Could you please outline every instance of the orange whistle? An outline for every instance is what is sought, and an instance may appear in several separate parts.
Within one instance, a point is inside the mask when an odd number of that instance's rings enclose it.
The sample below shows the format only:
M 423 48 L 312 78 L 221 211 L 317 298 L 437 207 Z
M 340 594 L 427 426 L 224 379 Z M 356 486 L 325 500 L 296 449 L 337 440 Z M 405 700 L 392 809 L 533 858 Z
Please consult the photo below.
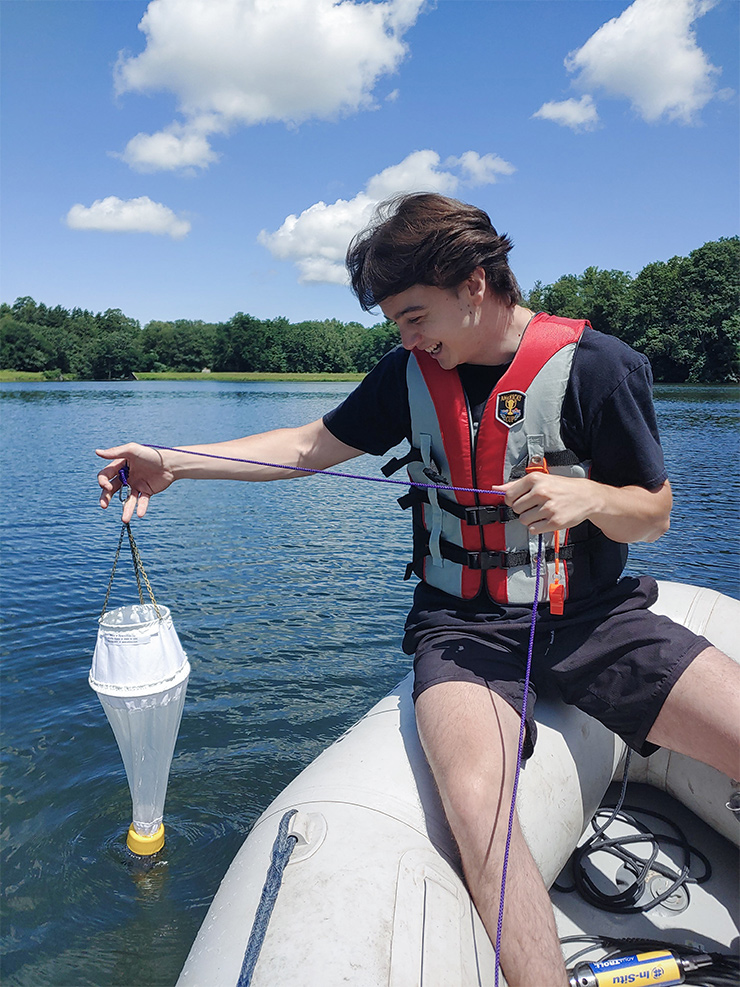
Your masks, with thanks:
M 548 592 L 550 608 L 550 613 L 556 615 L 563 615 L 564 611 L 565 587 L 560 581 L 559 571 L 560 563 L 559 555 L 560 539 L 560 533 L 556 530 L 554 534 L 555 572 L 554 580 L 549 586 Z
M 533 455 L 524 471 L 527 473 L 536 472 L 542 472 L 547 473 L 549 472 L 545 456 Z
M 549 593 L 550 613 L 556 615 L 563 615 L 564 609 L 565 588 L 561 582 L 557 581 L 549 584 Z

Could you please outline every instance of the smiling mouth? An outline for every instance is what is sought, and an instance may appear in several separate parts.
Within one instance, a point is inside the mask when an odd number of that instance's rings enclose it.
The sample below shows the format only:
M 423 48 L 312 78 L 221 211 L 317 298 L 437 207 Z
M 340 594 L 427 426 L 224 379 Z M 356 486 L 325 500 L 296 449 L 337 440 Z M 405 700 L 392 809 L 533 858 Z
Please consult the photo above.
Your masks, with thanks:
M 442 344 L 438 342 L 434 346 L 430 347 L 425 350 L 428 354 L 434 356 L 438 354 L 442 348 Z

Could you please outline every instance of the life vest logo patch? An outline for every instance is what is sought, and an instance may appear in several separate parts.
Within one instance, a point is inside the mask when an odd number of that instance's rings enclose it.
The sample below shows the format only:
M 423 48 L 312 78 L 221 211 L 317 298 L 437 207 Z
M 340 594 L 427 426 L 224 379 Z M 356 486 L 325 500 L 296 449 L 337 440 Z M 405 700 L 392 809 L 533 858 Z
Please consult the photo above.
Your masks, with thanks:
M 520 391 L 511 391 L 498 394 L 495 417 L 505 425 L 510 428 L 514 425 L 524 420 L 525 414 L 525 394 Z

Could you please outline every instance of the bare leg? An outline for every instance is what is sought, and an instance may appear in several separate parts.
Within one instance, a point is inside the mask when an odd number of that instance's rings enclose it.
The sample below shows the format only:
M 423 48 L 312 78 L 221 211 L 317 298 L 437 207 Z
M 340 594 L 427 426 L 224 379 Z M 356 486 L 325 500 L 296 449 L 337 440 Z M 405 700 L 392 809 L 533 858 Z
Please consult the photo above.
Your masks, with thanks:
M 466 682 L 443 682 L 428 688 L 416 702 L 416 715 L 421 741 L 437 784 L 451 828 L 459 846 L 465 875 L 474 901 L 492 942 L 496 941 L 502 868 L 516 761 L 520 716 L 503 700 L 482 685 Z M 510 987 L 560 987 L 568 982 L 552 909 L 546 888 L 515 820 L 509 857 L 501 947 L 501 965 Z
M 651 742 L 709 764 L 733 778 L 740 778 L 740 665 L 712 646 L 700 653 L 682 674 L 669 694 L 647 738 Z

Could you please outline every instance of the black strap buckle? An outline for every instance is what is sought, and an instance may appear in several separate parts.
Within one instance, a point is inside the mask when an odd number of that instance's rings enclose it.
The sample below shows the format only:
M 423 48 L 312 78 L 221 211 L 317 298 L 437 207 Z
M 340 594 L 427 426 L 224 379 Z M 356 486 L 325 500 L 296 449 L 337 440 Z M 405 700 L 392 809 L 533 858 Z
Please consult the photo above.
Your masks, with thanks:
M 511 508 L 504 504 L 495 505 L 475 506 L 465 508 L 465 521 L 468 526 L 479 526 L 494 523 L 503 523 L 518 518 L 518 516 Z
M 484 550 L 480 552 L 466 552 L 466 565 L 472 569 L 486 571 L 492 569 L 508 569 L 528 564 L 531 560 L 530 552 L 523 550 L 514 550 L 498 551 Z
M 467 565 L 469 569 L 485 571 L 490 569 L 503 568 L 508 568 L 507 552 L 483 551 L 481 552 L 467 552 Z
M 424 475 L 435 485 L 450 486 L 451 484 L 449 479 L 448 479 L 432 466 L 430 467 L 425 467 L 423 470 Z

